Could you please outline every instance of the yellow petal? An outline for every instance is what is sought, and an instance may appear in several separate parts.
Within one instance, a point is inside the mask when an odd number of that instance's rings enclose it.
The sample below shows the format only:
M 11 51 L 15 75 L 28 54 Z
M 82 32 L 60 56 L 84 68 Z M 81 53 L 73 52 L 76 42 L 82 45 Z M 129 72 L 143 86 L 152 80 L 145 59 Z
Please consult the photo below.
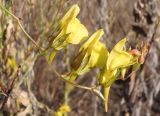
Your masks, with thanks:
M 88 37 L 88 31 L 84 25 L 80 23 L 80 21 L 76 18 L 70 22 L 66 27 L 65 30 L 65 34 L 71 33 L 70 34 L 68 38 L 67 37 L 67 42 L 73 44 L 78 44 L 83 41 Z
M 91 47 L 92 50 L 89 62 L 89 66 L 93 68 L 93 67 L 97 67 L 102 68 L 106 65 L 107 58 L 109 54 L 109 53 L 106 48 L 105 44 L 103 44 L 103 43 L 98 41 L 94 46 L 95 47 Z
M 54 40 L 52 46 L 53 47 L 58 50 L 62 49 L 63 48 L 67 46 L 65 45 L 72 44 L 78 44 L 84 40 L 88 37 L 88 31 L 85 26 L 81 24 L 79 20 L 76 18 L 74 19 L 69 23 L 63 27 L 61 31 L 58 35 Z
M 69 105 L 65 104 L 63 104 L 60 108 L 59 110 L 64 113 L 72 111 L 71 110 L 71 109 Z
M 16 69 L 17 68 L 17 64 L 15 59 L 13 58 L 8 58 L 7 61 L 7 65 L 13 69 Z
M 80 11 L 80 9 L 78 5 L 76 4 L 74 5 L 73 5 L 63 17 L 60 21 L 60 27 L 62 27 L 71 21 L 75 18 L 76 18 Z
M 123 52 L 123 48 L 125 48 L 125 45 L 126 39 L 123 39 L 117 43 L 111 52 L 108 58 L 107 63 L 107 68 L 108 70 L 112 70 L 116 68 L 125 67 L 131 65 L 133 62 L 133 56 L 130 54 L 124 51 Z
M 124 52 L 118 53 L 114 52 L 114 54 L 113 56 L 111 52 L 111 57 L 110 55 L 108 59 L 111 58 L 112 60 L 110 62 L 109 69 L 112 70 L 118 68 L 122 68 L 132 65 L 134 63 L 133 58 L 133 56 L 128 54 L 126 53 L 128 52 Z
M 98 79 L 100 84 L 106 86 L 104 87 L 108 87 L 111 86 L 116 79 L 118 74 L 119 74 L 119 71 L 117 69 L 113 70 L 108 70 L 104 69 L 101 73 L 99 77 L 99 79 Z
M 121 40 L 114 46 L 114 48 L 113 49 L 117 51 L 121 51 L 125 48 L 126 38 L 125 38 Z
M 85 42 L 80 49 L 81 52 L 82 49 L 86 49 L 90 46 L 94 46 L 94 45 L 98 40 L 99 42 L 99 40 L 102 36 L 104 33 L 103 29 L 100 29 L 98 30 Z
M 105 104 L 105 112 L 109 111 L 108 110 L 108 100 L 110 88 L 110 86 L 105 88 L 104 87 L 104 92 Z
M 61 111 L 57 111 L 55 115 L 58 116 L 63 116 L 63 113 Z
M 55 114 L 55 116 L 64 116 L 64 114 L 70 112 L 71 110 L 70 106 L 66 104 L 63 104 Z

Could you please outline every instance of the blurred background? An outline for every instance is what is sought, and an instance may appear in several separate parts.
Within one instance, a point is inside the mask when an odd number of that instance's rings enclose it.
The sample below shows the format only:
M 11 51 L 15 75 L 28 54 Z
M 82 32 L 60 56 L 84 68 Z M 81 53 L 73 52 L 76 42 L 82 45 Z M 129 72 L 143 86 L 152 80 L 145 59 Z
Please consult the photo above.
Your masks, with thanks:
M 144 41 L 150 44 L 150 50 L 145 63 L 141 69 L 131 78 L 130 78 L 125 81 L 116 81 L 111 88 L 109 99 L 109 109 L 107 113 L 104 110 L 104 105 L 102 100 L 92 93 L 87 91 L 76 88 L 75 87 L 69 96 L 70 99 L 69 104 L 71 108 L 71 112 L 67 116 L 160 116 L 160 25 L 158 25 L 160 14 L 160 0 L 0 0 L 0 4 L 4 6 L 11 12 L 18 17 L 22 25 L 28 34 L 41 46 L 47 46 L 49 37 L 54 37 L 54 29 L 57 22 L 74 3 L 78 4 L 81 9 L 79 16 L 78 16 L 82 23 L 87 27 L 90 35 L 98 29 L 103 28 L 105 32 L 102 40 L 106 45 L 109 50 L 121 39 L 125 37 L 129 40 L 127 44 L 133 48 L 137 48 Z M 0 50 L 1 55 L 0 82 L 0 106 L 2 106 L 6 98 L 5 93 L 12 85 L 13 80 L 16 78 L 13 88 L 4 107 L 0 112 L 0 115 L 16 115 L 23 116 L 27 115 L 44 116 L 49 116 L 54 114 L 64 102 L 64 94 L 65 82 L 59 79 L 51 69 L 53 65 L 59 73 L 64 74 L 70 71 L 70 63 L 77 54 L 79 46 L 72 45 L 65 49 L 58 52 L 51 66 L 48 65 L 44 56 L 43 55 L 39 55 L 37 49 L 27 37 L 19 26 L 16 20 L 1 9 L 0 12 L 0 43 L 1 41 Z M 79 77 L 76 81 L 76 83 L 88 86 L 94 85 L 97 83 L 96 76 L 99 71 L 95 70 Z

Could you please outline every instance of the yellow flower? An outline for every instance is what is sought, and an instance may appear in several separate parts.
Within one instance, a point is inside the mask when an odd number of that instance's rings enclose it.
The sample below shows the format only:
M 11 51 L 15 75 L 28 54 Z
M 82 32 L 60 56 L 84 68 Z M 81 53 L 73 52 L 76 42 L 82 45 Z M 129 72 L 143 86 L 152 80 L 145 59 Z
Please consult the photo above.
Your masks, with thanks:
M 76 18 L 80 10 L 78 6 L 79 5 L 73 5 L 65 15 L 64 18 L 63 16 L 59 23 L 60 31 L 60 32 L 54 40 L 53 39 L 52 46 L 52 52 L 49 57 L 49 62 L 53 62 L 52 61 L 58 50 L 59 50 L 63 49 L 67 47 L 67 45 L 72 44 L 78 44 L 85 40 L 88 36 L 88 31 L 84 25 Z
M 126 39 L 123 39 L 117 43 L 111 52 L 108 58 L 107 63 L 107 69 L 109 70 L 113 70 L 117 68 L 127 67 L 128 66 L 134 63 L 133 61 L 133 57 L 132 55 L 125 51 L 125 47 Z
M 99 67 L 99 68 L 103 68 L 105 65 L 107 59 L 108 53 L 108 52 L 106 48 L 105 44 L 103 44 L 103 43 L 99 41 L 102 36 L 104 33 L 105 32 L 101 29 L 100 29 L 94 33 L 81 47 L 79 51 L 79 54 L 78 55 L 73 62 L 72 65 L 73 70 L 77 72 L 75 73 L 82 74 L 83 74 L 88 71 L 92 68 Z
M 72 82 L 77 78 L 77 76 L 85 73 L 89 71 L 93 68 L 103 68 L 105 66 L 108 55 L 108 52 L 106 48 L 105 44 L 99 41 L 102 36 L 104 33 L 105 32 L 101 29 L 97 31 L 81 46 L 81 47 L 77 56 L 74 60 L 71 65 L 72 69 L 72 70 L 69 76 L 68 75 L 69 79 L 68 80 Z M 69 91 L 71 88 L 71 86 L 67 84 L 65 92 L 66 91 L 65 97 L 66 96 L 67 96 Z
M 137 61 L 137 57 L 135 57 L 127 52 L 125 51 L 125 47 L 126 39 L 123 39 L 116 44 L 111 52 L 108 57 L 106 66 L 101 73 L 99 79 L 100 83 L 107 87 L 108 87 L 115 81 L 117 77 L 120 73 L 124 76 L 126 71 L 126 69 L 124 69 L 136 63 Z
M 66 113 L 70 112 L 71 110 L 70 106 L 66 104 L 63 104 L 56 113 L 56 116 L 62 116 Z
M 72 44 L 78 44 L 80 43 L 88 37 L 88 32 L 84 25 L 83 26 L 77 18 L 76 18 L 69 23 L 64 26 L 59 34 L 55 39 L 53 42 L 52 47 L 54 47 L 54 49 L 59 50 L 65 48 L 67 45 Z
M 15 70 L 17 67 L 17 63 L 15 59 L 16 58 L 8 58 L 7 61 L 7 66 L 8 66 Z
M 138 56 L 133 55 L 125 51 L 125 47 L 126 39 L 123 39 L 117 43 L 112 50 L 109 55 L 106 63 L 106 67 L 103 68 L 100 74 L 98 79 L 100 84 L 104 86 L 104 90 L 105 104 L 105 109 L 107 113 L 108 107 L 108 99 L 110 87 L 112 84 L 117 78 L 121 73 L 122 79 L 124 79 L 125 74 L 128 67 L 132 65 L 135 65 L 138 61 Z

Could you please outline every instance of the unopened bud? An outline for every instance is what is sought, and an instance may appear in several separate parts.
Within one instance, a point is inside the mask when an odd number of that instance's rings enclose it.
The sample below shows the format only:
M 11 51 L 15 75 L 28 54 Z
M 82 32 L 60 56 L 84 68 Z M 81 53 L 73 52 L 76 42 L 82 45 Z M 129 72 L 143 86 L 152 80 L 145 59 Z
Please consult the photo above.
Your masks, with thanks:
M 133 55 L 140 56 L 141 54 L 141 52 L 139 50 L 135 49 L 132 50 L 128 52 Z

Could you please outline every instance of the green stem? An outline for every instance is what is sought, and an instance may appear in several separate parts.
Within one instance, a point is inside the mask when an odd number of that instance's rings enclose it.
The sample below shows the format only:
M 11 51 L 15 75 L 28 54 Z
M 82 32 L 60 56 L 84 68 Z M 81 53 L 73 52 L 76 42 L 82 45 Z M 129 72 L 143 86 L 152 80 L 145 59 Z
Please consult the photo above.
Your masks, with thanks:
M 64 96 L 65 102 L 67 105 L 69 100 L 68 99 L 69 94 L 73 88 L 73 86 L 67 83 L 66 82 L 66 86 Z M 78 75 L 75 73 L 71 73 L 69 77 L 69 81 L 72 82 L 74 82 Z
M 88 91 L 92 92 L 104 101 L 105 101 L 104 97 L 100 91 L 98 90 L 97 90 L 95 86 L 89 87 L 77 84 L 66 79 L 64 78 L 67 76 L 64 76 L 58 73 L 55 69 L 56 68 L 51 67 L 52 70 L 59 78 L 60 79 L 67 83 L 67 84 L 71 84 L 70 85 L 80 89 L 88 90 Z

